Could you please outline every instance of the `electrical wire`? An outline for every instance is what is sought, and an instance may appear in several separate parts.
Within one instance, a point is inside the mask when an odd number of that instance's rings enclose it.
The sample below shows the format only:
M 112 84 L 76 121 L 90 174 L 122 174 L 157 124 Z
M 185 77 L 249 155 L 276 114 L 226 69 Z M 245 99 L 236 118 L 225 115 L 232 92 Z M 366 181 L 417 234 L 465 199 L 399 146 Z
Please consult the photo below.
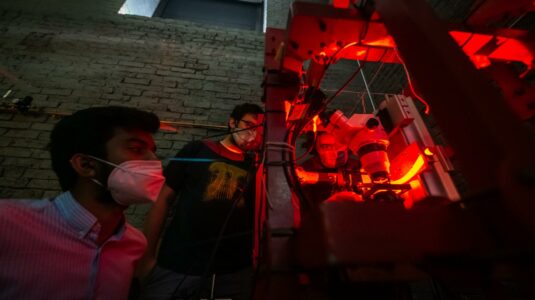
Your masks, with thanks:
M 301 201 L 301 203 L 305 209 L 312 207 L 312 202 L 305 195 L 300 184 L 299 180 L 296 180 L 297 176 L 296 170 L 295 151 L 288 153 L 283 153 L 283 157 L 285 161 L 289 163 L 289 167 L 288 165 L 284 167 L 284 174 L 288 183 L 289 183 L 291 189 Z M 294 124 L 287 130 L 284 140 L 289 144 L 294 145 L 296 137 L 295 138 L 294 132 L 301 131 L 303 125 L 299 126 Z
M 397 48 L 394 48 L 395 52 L 403 67 L 404 68 L 408 83 L 409 83 L 409 87 L 412 93 L 425 107 L 425 111 L 424 111 L 427 116 L 430 112 L 430 108 L 427 102 L 418 94 L 416 92 L 413 85 L 410 75 L 405 63 L 404 62 L 398 52 Z
M 239 129 L 238 129 L 232 132 L 233 133 L 235 133 L 252 129 L 259 127 L 264 126 L 264 123 L 261 123 L 247 128 Z M 227 131 L 223 133 L 214 134 L 214 135 L 205 136 L 204 139 L 212 138 L 215 137 L 224 136 L 229 134 L 231 133 Z
M 378 64 L 380 61 L 380 63 L 379 67 L 375 70 L 373 75 L 368 84 L 369 87 L 371 88 L 377 77 L 384 66 L 385 65 L 384 58 L 386 55 L 387 49 L 385 49 L 385 51 L 382 56 L 378 61 Z M 360 92 L 360 102 L 357 101 L 354 106 L 349 115 L 353 115 L 355 112 L 359 104 L 359 102 L 362 108 L 362 113 L 366 113 L 365 101 L 364 100 L 365 92 Z M 376 94 L 378 93 L 374 93 L 368 92 L 371 94 Z M 346 92 L 351 92 L 349 91 L 343 91 Z
M 317 136 L 317 132 L 315 130 L 313 135 L 312 140 L 309 146 L 305 152 L 305 153 L 300 156 L 296 158 L 296 161 L 300 161 L 312 152 L 313 148 L 314 149 Z
M 192 299 L 200 299 L 202 290 L 206 284 L 207 279 L 212 265 L 215 259 L 216 254 L 223 236 L 226 229 L 231 216 L 234 210 L 237 205 L 238 201 L 243 193 L 243 191 L 239 197 L 235 198 L 232 204 L 232 206 L 223 223 L 219 232 L 218 237 L 212 250 L 211 254 L 207 263 L 207 267 L 201 277 L 199 287 L 195 297 Z
M 325 108 L 342 92 L 353 80 L 359 73 L 362 68 L 366 65 L 366 60 L 369 55 L 370 50 L 368 50 L 364 59 L 364 63 L 362 63 L 343 85 L 324 103 L 323 108 Z

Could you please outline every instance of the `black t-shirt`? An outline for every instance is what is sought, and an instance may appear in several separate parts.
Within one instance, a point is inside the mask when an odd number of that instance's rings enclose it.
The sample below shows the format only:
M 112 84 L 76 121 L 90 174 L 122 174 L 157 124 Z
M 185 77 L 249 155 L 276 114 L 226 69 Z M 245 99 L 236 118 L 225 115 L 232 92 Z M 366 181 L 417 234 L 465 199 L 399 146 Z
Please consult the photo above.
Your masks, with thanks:
M 218 248 L 210 272 L 227 273 L 251 266 L 252 246 L 252 235 L 254 219 L 254 200 L 253 159 L 245 159 L 245 155 L 231 152 L 218 142 L 206 140 L 188 143 L 175 157 L 199 159 L 191 162 L 172 161 L 165 170 L 166 184 L 179 195 L 173 208 L 170 222 L 163 237 L 158 257 L 158 261 L 161 266 L 180 273 L 199 275 L 204 273 L 221 229 L 234 201 L 238 201 L 231 215 Z

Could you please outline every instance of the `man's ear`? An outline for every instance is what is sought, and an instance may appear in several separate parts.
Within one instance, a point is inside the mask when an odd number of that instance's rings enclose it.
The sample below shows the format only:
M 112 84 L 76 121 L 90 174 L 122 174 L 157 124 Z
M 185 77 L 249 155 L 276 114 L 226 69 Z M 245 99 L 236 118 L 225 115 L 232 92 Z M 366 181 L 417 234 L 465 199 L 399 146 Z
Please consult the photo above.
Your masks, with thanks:
M 75 154 L 71 157 L 70 162 L 71 166 L 80 177 L 90 178 L 94 178 L 95 177 L 97 173 L 96 168 L 96 162 L 85 155 L 83 154 L 79 153 Z
M 229 125 L 230 129 L 234 129 L 236 125 L 235 126 L 236 120 L 232 117 L 230 117 L 229 120 Z

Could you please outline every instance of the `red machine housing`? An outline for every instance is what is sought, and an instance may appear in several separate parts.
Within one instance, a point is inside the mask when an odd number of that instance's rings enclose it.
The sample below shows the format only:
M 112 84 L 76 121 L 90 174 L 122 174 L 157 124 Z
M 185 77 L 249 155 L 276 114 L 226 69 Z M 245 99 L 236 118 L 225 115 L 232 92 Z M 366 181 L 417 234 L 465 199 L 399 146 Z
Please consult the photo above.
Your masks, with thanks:
M 427 273 L 414 266 L 436 266 L 436 258 L 461 257 L 466 260 L 482 260 L 491 265 L 498 256 L 513 261 L 520 255 L 535 252 L 535 220 L 531 215 L 535 208 L 533 197 L 535 193 L 535 134 L 525 124 L 535 113 L 528 103 L 533 100 L 533 87 L 523 83 L 524 77 L 532 70 L 535 42 L 532 34 L 523 31 L 482 29 L 468 31 L 457 25 L 447 25 L 437 19 L 425 0 L 376 0 L 373 6 L 355 7 L 347 1 L 337 1 L 335 6 L 314 3 L 294 2 L 291 8 L 287 31 L 269 28 L 266 34 L 265 79 L 264 83 L 266 108 L 265 167 L 267 199 L 258 201 L 265 204 L 265 218 L 256 223 L 262 224 L 257 241 L 264 240 L 258 252 L 265 254 L 260 261 L 261 273 L 255 295 L 256 299 L 298 299 L 301 282 L 298 271 L 332 267 L 378 264 L 411 265 L 412 269 L 395 268 L 374 280 L 405 280 Z M 356 202 L 329 203 L 304 214 L 307 208 L 296 198 L 295 147 L 287 142 L 299 132 L 296 121 L 288 121 L 285 102 L 301 108 L 303 120 L 317 114 L 314 103 L 303 102 L 298 96 L 302 88 L 319 89 L 327 67 L 341 58 L 375 62 L 404 63 L 419 94 L 427 103 L 453 149 L 471 189 L 471 198 L 445 204 L 432 197 L 427 197 L 431 205 L 416 206 L 409 211 L 405 207 L 384 205 L 374 206 Z M 442 199 L 459 200 L 453 184 L 444 177 L 447 172 L 446 163 L 433 179 L 441 183 Z M 503 62 L 517 62 L 525 65 L 522 74 L 502 71 Z M 501 82 L 503 93 L 490 84 L 486 72 L 490 68 L 495 68 L 493 77 Z M 420 149 L 427 149 L 426 141 L 408 138 L 400 154 L 413 143 L 420 143 Z M 511 92 L 508 88 L 513 85 L 522 87 L 522 93 Z M 523 4 L 526 10 L 533 10 L 534 6 L 528 1 Z M 506 1 L 496 1 L 499 7 L 509 7 Z M 308 69 L 303 70 L 303 62 L 310 61 Z M 443 160 L 443 155 L 435 154 L 438 160 Z M 445 274 L 438 272 L 430 275 L 441 276 Z

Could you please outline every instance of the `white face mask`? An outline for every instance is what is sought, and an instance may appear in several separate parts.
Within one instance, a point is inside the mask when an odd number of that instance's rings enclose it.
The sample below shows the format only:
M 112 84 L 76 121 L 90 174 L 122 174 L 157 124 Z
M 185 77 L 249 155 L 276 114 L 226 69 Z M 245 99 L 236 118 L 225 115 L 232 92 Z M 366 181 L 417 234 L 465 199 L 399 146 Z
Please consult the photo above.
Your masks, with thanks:
M 115 167 L 108 177 L 107 188 L 116 202 L 122 205 L 127 206 L 135 204 L 155 202 L 159 193 L 163 186 L 165 181 L 163 174 L 161 162 L 156 160 L 132 160 L 126 161 L 118 165 L 112 163 L 92 156 L 89 157 L 101 162 Z M 97 179 L 91 179 L 96 183 L 103 186 Z

